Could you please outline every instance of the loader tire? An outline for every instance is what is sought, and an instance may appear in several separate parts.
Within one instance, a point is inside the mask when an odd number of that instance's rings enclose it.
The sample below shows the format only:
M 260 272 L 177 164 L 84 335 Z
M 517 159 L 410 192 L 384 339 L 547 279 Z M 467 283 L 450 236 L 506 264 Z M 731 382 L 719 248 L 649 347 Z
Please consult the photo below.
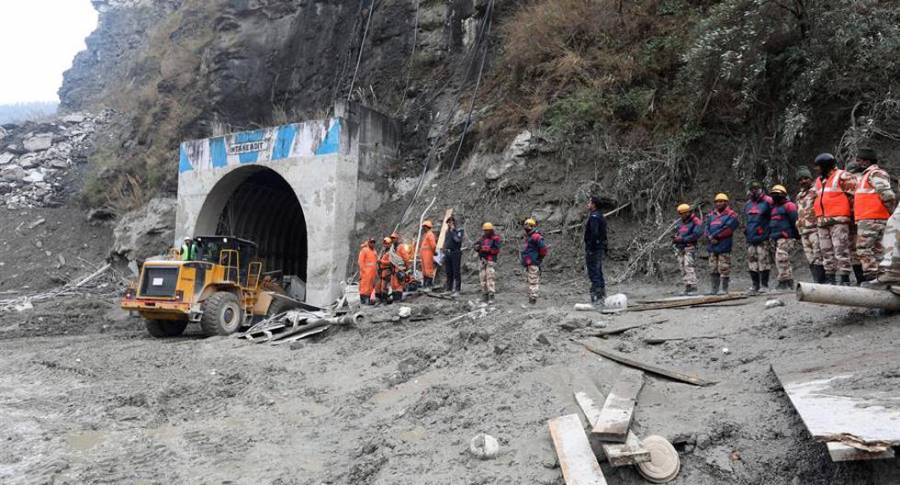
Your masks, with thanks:
M 161 338 L 176 337 L 182 335 L 186 327 L 188 322 L 184 321 L 149 320 L 145 320 L 146 327 L 150 335 L 156 338 Z
M 222 291 L 213 294 L 203 302 L 203 314 L 200 321 L 201 327 L 205 335 L 209 336 L 220 335 L 229 335 L 236 332 L 240 329 L 243 322 L 243 312 L 240 306 L 238 298 L 234 294 Z

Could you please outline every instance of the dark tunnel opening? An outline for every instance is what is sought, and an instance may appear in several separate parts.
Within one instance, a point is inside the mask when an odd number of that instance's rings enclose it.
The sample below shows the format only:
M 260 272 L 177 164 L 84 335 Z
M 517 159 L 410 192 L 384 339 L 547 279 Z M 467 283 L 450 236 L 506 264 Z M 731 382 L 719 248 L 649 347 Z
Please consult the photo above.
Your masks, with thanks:
M 258 171 L 250 175 L 238 185 L 228 200 L 219 216 L 216 228 L 216 235 L 229 235 L 253 241 L 259 246 L 259 256 L 265 261 L 264 272 L 282 270 L 285 275 L 296 275 L 305 282 L 307 278 L 307 240 L 306 223 L 301 206 L 292 188 L 282 177 L 272 170 L 267 169 Z

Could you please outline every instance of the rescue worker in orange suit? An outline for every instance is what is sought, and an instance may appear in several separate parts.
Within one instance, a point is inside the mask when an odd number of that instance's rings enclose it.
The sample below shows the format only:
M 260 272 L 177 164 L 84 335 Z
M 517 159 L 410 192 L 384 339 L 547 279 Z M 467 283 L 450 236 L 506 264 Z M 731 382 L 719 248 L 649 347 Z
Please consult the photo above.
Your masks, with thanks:
M 431 220 L 425 220 L 423 223 L 423 232 L 422 239 L 420 243 L 419 254 L 422 264 L 423 288 L 432 288 L 435 274 L 434 256 L 437 248 L 436 237 L 433 231 L 433 225 Z
M 886 171 L 878 166 L 878 156 L 874 149 L 866 147 L 858 149 L 857 162 L 863 169 L 862 175 L 854 196 L 854 218 L 857 228 L 855 250 L 861 265 L 863 282 L 874 280 L 878 274 L 878 266 L 883 256 L 884 250 L 882 240 L 887 222 L 896 206 L 896 196 L 891 186 L 890 177 Z
M 857 178 L 851 173 L 837 168 L 835 157 L 827 152 L 816 156 L 815 163 L 819 175 L 816 180 L 814 188 L 816 195 L 814 210 L 817 220 L 817 226 L 826 282 L 830 284 L 850 285 L 851 260 L 850 255 L 850 226 L 853 216 L 852 211 L 854 194 L 857 187 Z
M 376 287 L 376 296 L 379 301 L 386 304 L 391 304 L 397 296 L 394 295 L 398 286 L 395 273 L 395 268 L 392 263 L 391 254 L 393 252 L 392 241 L 390 237 L 383 238 L 383 247 L 381 256 L 378 262 L 378 279 Z M 400 288 L 401 293 L 400 296 L 402 299 L 402 288 Z
M 365 305 L 374 304 L 370 298 L 375 286 L 377 275 L 377 255 L 375 251 L 375 239 L 370 239 L 362 244 L 358 257 L 359 275 L 359 285 L 360 303 Z
M 412 267 L 412 261 L 414 250 L 409 244 L 403 242 L 402 236 L 395 232 L 390 235 L 393 250 L 400 259 L 400 261 L 394 260 L 395 273 L 401 289 L 405 289 L 411 279 L 412 275 L 410 275 L 408 270 Z

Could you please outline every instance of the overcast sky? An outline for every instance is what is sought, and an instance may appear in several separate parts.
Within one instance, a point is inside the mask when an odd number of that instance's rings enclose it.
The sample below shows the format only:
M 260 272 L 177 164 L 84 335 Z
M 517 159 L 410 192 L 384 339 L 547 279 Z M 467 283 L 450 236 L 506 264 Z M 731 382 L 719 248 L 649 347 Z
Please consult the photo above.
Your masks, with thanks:
M 62 73 L 70 67 L 75 54 L 85 48 L 84 39 L 96 28 L 97 16 L 89 0 L 0 0 L 0 104 L 30 101 L 58 101 L 57 91 L 62 82 Z

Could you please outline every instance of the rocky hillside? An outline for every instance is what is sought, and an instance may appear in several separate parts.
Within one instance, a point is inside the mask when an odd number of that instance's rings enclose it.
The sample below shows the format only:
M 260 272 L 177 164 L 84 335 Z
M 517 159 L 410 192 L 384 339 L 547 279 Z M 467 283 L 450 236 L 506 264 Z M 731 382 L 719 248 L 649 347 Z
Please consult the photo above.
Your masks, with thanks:
M 644 216 L 667 217 L 673 199 L 694 199 L 715 190 L 741 191 L 747 179 L 790 180 L 795 167 L 827 149 L 849 158 L 861 143 L 876 145 L 891 160 L 897 160 L 899 139 L 900 11 L 892 1 L 762 2 L 751 0 L 527 0 L 402 0 L 358 1 L 92 0 L 100 13 L 100 25 L 66 76 L 60 92 L 64 111 L 109 107 L 126 114 L 113 128 L 111 140 L 91 157 L 96 170 L 84 193 L 89 204 L 104 204 L 104 188 L 116 187 L 129 203 L 175 187 L 175 149 L 182 139 L 324 114 L 334 99 L 351 98 L 398 117 L 403 122 L 405 166 L 395 167 L 395 176 L 410 176 L 423 159 L 441 167 L 462 166 L 468 172 L 509 168 L 502 151 L 526 129 L 547 147 L 529 165 L 574 167 L 614 200 L 637 199 L 632 209 Z M 135 183 L 147 190 L 139 197 L 131 196 Z

